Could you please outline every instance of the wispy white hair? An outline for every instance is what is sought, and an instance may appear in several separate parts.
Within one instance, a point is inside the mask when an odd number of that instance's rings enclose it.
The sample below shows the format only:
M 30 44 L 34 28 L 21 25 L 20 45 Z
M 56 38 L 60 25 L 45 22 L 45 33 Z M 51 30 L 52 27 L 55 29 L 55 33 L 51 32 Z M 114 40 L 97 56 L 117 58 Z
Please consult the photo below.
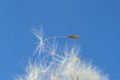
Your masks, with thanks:
M 57 46 L 56 39 L 54 37 L 52 42 L 49 42 L 49 38 L 48 40 L 43 38 L 41 34 L 42 33 L 34 32 L 35 36 L 39 39 L 39 43 L 36 50 L 38 51 L 36 51 L 38 54 L 39 60 L 35 60 L 32 64 L 32 62 L 27 65 L 25 73 L 16 77 L 15 80 L 109 80 L 106 74 L 105 74 L 98 69 L 94 66 L 91 64 L 87 62 L 84 62 L 82 59 L 78 58 L 78 50 L 74 47 L 68 48 L 68 47 L 63 51 L 64 50 L 59 51 L 56 49 L 60 46 Z M 45 55 L 40 55 L 43 54 Z M 60 53 L 61 52 L 63 53 Z

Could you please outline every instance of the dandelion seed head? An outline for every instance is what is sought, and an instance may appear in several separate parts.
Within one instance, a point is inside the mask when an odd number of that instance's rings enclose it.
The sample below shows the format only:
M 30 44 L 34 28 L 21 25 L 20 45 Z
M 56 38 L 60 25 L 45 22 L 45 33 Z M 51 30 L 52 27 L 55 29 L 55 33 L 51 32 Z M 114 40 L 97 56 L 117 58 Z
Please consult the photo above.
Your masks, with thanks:
M 83 59 L 78 57 L 79 54 L 80 56 L 79 51 L 76 47 L 66 46 L 63 51 L 61 48 L 61 50 L 62 54 L 58 49 L 59 46 L 56 41 L 56 37 L 51 39 L 53 39 L 53 41 L 50 41 L 51 38 L 43 38 L 43 36 L 41 32 L 40 33 L 35 31 L 34 34 L 39 40 L 39 43 L 36 49 L 36 52 L 40 54 L 42 53 L 46 53 L 43 55 L 38 55 L 40 62 L 36 60 L 28 65 L 27 66 L 25 71 L 26 71 L 24 75 L 20 75 L 14 80 L 109 80 L 107 76 L 102 72 L 94 66 L 91 64 L 82 60 Z M 79 36 L 73 36 L 70 38 L 74 37 L 76 38 Z M 41 58 L 43 57 L 44 59 Z

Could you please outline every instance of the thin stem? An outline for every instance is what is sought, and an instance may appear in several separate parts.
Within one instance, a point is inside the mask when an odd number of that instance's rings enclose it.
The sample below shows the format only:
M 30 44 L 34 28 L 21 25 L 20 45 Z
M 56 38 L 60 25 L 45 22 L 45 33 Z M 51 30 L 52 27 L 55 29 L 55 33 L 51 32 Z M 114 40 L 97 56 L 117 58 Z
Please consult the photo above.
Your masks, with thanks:
M 44 41 L 55 38 L 65 38 L 67 36 L 53 36 L 55 37 L 50 37 L 43 40 Z

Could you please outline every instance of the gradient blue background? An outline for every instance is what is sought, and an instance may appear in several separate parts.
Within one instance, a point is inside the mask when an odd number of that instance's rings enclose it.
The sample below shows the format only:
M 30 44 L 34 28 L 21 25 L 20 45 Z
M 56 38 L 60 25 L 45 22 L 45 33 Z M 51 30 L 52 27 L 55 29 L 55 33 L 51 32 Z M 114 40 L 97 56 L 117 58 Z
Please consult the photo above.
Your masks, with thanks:
M 82 37 L 80 39 L 76 40 L 81 46 L 81 55 L 85 58 L 92 60 L 92 63 L 100 68 L 105 72 L 109 74 L 111 80 L 120 80 L 119 75 L 120 77 L 120 1 L 118 0 L 0 0 L 0 80 L 13 80 L 13 77 L 17 74 L 23 72 L 24 67 L 26 64 L 28 59 L 33 53 L 33 51 L 35 47 L 35 43 L 37 40 L 33 34 L 32 29 L 40 27 L 42 25 L 46 33 L 45 34 L 49 36 L 54 35 L 65 35 L 78 34 Z

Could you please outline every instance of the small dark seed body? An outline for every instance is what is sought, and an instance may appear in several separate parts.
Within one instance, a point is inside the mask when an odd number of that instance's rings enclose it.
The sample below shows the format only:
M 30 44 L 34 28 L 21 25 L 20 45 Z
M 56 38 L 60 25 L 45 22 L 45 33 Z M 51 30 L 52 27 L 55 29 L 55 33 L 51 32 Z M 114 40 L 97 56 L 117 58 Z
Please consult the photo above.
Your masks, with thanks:
M 80 38 L 80 36 L 67 36 L 70 38 L 77 39 L 75 38 Z

